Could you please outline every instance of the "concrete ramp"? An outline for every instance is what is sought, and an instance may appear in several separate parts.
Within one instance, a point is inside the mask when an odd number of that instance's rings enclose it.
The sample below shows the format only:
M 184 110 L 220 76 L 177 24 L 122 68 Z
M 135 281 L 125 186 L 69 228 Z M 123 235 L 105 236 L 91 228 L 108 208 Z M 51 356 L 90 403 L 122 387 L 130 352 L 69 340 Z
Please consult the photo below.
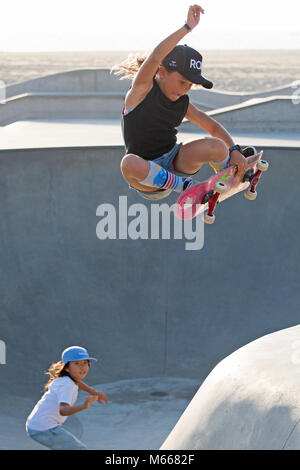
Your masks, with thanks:
M 4 100 L 0 102 L 0 126 L 4 126 L 16 121 L 27 119 L 63 119 L 104 118 L 113 117 L 119 119 L 123 108 L 125 95 L 131 84 L 130 80 L 121 80 L 107 69 L 86 69 L 69 71 L 41 77 L 6 87 Z M 199 89 L 191 90 L 189 94 L 191 102 L 201 110 L 217 116 L 222 124 L 230 126 L 234 129 L 252 129 L 257 131 L 257 122 L 261 123 L 260 128 L 266 131 L 270 129 L 278 131 L 285 131 L 298 130 L 299 114 L 297 107 L 291 108 L 284 99 L 291 102 L 297 87 L 296 83 L 264 92 L 250 93 L 236 93 L 224 91 Z
M 265 157 L 270 163 L 270 169 L 260 184 L 256 201 L 247 201 L 241 194 L 227 200 L 217 209 L 215 226 L 205 226 L 204 245 L 200 251 L 186 250 L 186 239 L 151 238 L 150 225 L 147 239 L 116 238 L 101 240 L 96 236 L 98 205 L 111 203 L 119 215 L 119 196 L 126 196 L 128 206 L 139 203 L 149 204 L 129 189 L 121 177 L 119 165 L 124 149 L 120 147 L 26 149 L 0 152 L 0 224 L 1 262 L 0 337 L 7 345 L 7 364 L 0 369 L 2 384 L 1 393 L 29 393 L 40 389 L 44 381 L 43 372 L 62 349 L 70 344 L 83 344 L 102 360 L 104 366 L 91 369 L 91 381 L 97 383 L 134 378 L 166 376 L 195 378 L 201 383 L 218 362 L 239 347 L 263 335 L 298 323 L 300 296 L 299 246 L 298 242 L 299 208 L 295 203 L 300 195 L 298 180 L 300 166 L 299 149 L 265 148 Z M 23 373 L 23 357 L 30 357 L 25 377 Z M 204 168 L 199 174 L 199 179 L 206 177 Z M 175 194 L 167 202 L 172 205 L 176 198 Z M 290 204 L 295 216 L 290 217 Z
M 272 96 L 265 98 L 253 98 L 240 104 L 230 106 L 207 112 L 208 114 L 220 123 L 226 128 L 232 131 L 250 131 L 254 132 L 258 130 L 262 132 L 274 132 L 274 134 L 282 132 L 291 132 L 298 133 L 299 129 L 300 115 L 300 108 L 295 98 L 291 96 Z M 188 121 L 181 125 L 187 130 L 197 132 L 197 126 Z
M 300 450 L 300 325 L 262 337 L 239 349 L 218 364 L 209 375 L 162 446 L 162 450 L 172 449 L 209 450 Z
M 6 87 L 6 94 L 7 98 L 26 93 L 58 93 L 62 92 L 77 93 L 95 93 L 100 92 L 104 93 L 123 92 L 123 94 L 128 90 L 130 81 L 126 80 L 119 80 L 109 69 L 93 68 L 88 69 L 83 69 L 67 71 L 48 75 L 30 80 L 10 85 Z
M 231 106 L 245 102 L 252 99 L 263 98 L 274 96 L 289 96 L 294 94 L 296 87 L 296 81 L 284 86 L 275 88 L 265 91 L 249 93 L 243 92 L 231 92 L 224 90 L 215 90 L 217 89 L 206 90 L 202 88 L 189 91 L 189 94 L 193 102 L 202 102 L 206 103 L 208 107 L 217 109 L 223 107 Z
M 128 211 L 138 210 L 137 204 L 143 204 L 150 210 L 151 204 L 129 189 L 122 178 L 119 167 L 124 149 L 120 146 L 111 146 L 13 149 L 0 151 L 0 264 L 0 338 L 3 349 L 0 367 L 0 435 L 3 448 L 31 445 L 24 432 L 24 421 L 39 397 L 46 379 L 44 373 L 65 347 L 74 344 L 84 345 L 99 362 L 89 371 L 88 384 L 119 384 L 108 389 L 113 406 L 97 410 L 99 419 L 93 418 L 94 411 L 73 419 L 74 430 L 89 429 L 93 420 L 93 440 L 87 439 L 96 448 L 103 448 L 103 442 L 98 433 L 98 428 L 103 427 L 102 412 L 107 423 L 120 423 L 120 409 L 117 400 L 122 400 L 122 426 L 105 429 L 105 442 L 115 449 L 124 444 L 122 436 L 126 433 L 126 449 L 135 448 L 138 432 L 140 449 L 145 444 L 140 432 L 153 436 L 148 444 L 157 448 L 162 444 L 197 389 L 219 362 L 239 348 L 264 335 L 299 324 L 300 295 L 299 223 L 300 171 L 299 148 L 261 147 L 271 167 L 259 185 L 256 202 L 247 201 L 241 194 L 231 198 L 217 208 L 215 225 L 205 227 L 204 245 L 201 250 L 190 251 L 186 249 L 186 239 L 174 239 L 171 222 L 171 239 L 152 238 L 149 225 L 148 238 L 134 238 L 117 235 L 115 239 L 98 239 L 96 231 L 100 219 L 97 208 L 103 204 L 111 204 L 119 217 L 119 196 L 127 197 Z M 141 400 L 148 399 L 155 412 L 158 394 L 165 392 L 174 378 L 175 390 L 163 396 L 158 419 L 161 432 L 154 438 L 158 427 L 154 418 L 148 427 L 147 410 L 138 397 L 138 421 L 134 430 L 128 426 L 127 414 L 132 413 L 131 402 L 136 395 L 124 388 L 124 381 L 149 379 L 149 393 L 143 392 Z M 182 405 L 180 388 L 183 379 L 191 381 L 193 392 Z M 173 396 L 180 400 L 180 414 L 175 414 Z M 210 173 L 208 166 L 197 175 L 204 180 Z M 165 402 L 172 403 L 172 410 L 164 413 Z M 165 203 L 172 205 L 177 197 L 174 193 Z M 128 214 L 128 223 L 134 218 Z M 156 390 L 152 383 L 160 384 Z

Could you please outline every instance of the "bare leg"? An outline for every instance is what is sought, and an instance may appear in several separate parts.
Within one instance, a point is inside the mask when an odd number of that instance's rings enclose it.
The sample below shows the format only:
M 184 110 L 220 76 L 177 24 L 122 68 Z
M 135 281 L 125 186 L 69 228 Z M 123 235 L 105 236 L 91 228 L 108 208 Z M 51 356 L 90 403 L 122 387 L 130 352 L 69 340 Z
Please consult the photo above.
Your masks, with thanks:
M 130 185 L 139 190 L 149 192 L 158 191 L 159 189 L 152 187 L 146 186 L 139 183 L 139 181 L 143 181 L 146 177 L 149 172 L 150 166 L 149 162 L 138 156 L 134 154 L 128 154 L 123 157 L 120 165 L 121 171 L 124 178 L 128 183 Z
M 221 139 L 210 137 L 206 137 L 204 138 L 195 140 L 182 145 L 177 156 L 174 158 L 174 165 L 176 170 L 182 172 L 189 174 L 195 174 L 205 163 L 223 161 L 228 155 L 228 149 L 225 143 Z
M 195 173 L 201 168 L 203 164 L 213 161 L 214 162 L 223 161 L 228 155 L 228 150 L 224 142 L 220 139 L 208 137 L 196 140 L 183 144 L 174 160 L 174 165 L 176 170 L 191 175 Z M 139 190 L 150 192 L 160 190 L 154 187 L 146 186 L 139 183 L 147 177 L 150 167 L 150 165 L 148 161 L 134 154 L 128 154 L 123 157 L 120 165 L 122 174 L 124 178 L 130 185 Z

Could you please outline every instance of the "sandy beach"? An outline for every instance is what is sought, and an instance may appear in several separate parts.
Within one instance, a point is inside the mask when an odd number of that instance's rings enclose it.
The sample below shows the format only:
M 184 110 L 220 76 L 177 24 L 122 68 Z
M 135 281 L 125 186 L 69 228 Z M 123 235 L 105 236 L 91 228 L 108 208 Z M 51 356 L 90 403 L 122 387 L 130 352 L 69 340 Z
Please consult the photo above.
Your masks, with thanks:
M 300 61 L 300 50 L 263 51 L 265 50 L 253 51 L 249 50 L 243 51 L 225 51 L 210 50 L 202 51 L 204 63 L 203 73 L 214 82 L 215 89 L 237 92 L 256 92 L 283 86 L 300 79 L 299 65 Z M 93 51 L 89 52 L 0 52 L 0 79 L 7 85 L 47 75 L 74 69 L 103 68 L 109 68 L 125 59 L 129 53 L 135 51 Z

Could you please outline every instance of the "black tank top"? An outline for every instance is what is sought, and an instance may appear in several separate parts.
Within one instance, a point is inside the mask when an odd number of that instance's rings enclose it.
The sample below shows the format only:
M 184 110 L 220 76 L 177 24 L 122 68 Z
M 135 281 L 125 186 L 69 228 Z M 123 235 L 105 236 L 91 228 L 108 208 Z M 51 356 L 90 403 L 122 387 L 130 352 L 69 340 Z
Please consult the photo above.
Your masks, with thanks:
M 126 153 L 133 153 L 147 160 L 152 160 L 171 150 L 176 143 L 176 135 L 178 131 L 176 129 L 181 123 L 186 114 L 189 103 L 189 99 L 188 95 L 184 95 L 174 102 L 170 100 L 163 94 L 154 77 L 153 80 L 153 86 L 142 102 L 140 103 L 128 114 L 124 117 L 124 109 L 122 115 L 122 131 L 126 149 Z

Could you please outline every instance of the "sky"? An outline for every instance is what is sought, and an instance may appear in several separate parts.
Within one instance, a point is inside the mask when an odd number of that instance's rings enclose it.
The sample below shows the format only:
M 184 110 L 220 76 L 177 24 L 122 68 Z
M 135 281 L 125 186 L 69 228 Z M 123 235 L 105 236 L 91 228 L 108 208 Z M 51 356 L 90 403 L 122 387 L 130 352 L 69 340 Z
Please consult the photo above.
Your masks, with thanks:
M 192 2 L 183 0 L 33 0 L 7 0 L 1 3 L 0 51 L 63 51 L 104 50 L 150 50 L 163 39 L 181 26 L 185 21 L 188 9 Z M 200 23 L 188 36 L 188 45 L 205 49 L 300 49 L 300 0 L 204 0 L 198 3 L 206 12 L 201 17 Z

